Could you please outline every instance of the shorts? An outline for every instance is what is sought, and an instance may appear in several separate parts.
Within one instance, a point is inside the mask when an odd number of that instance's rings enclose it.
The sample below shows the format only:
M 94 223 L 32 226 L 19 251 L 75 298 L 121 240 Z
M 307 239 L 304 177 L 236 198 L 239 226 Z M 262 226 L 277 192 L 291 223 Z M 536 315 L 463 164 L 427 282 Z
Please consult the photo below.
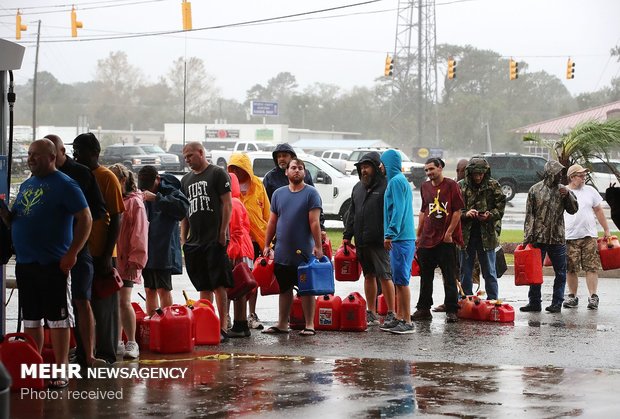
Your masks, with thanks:
M 192 245 L 186 243 L 183 247 L 185 257 L 186 269 L 192 283 L 197 291 L 213 291 L 219 287 L 231 288 L 235 287 L 232 275 L 232 267 L 227 254 L 227 248 L 216 241 L 205 245 Z
M 159 289 L 164 289 L 168 291 L 172 291 L 172 274 L 171 270 L 167 269 L 154 269 L 146 268 L 142 270 L 142 274 L 145 288 L 154 290 Z
M 356 249 L 357 256 L 365 276 L 369 275 L 373 275 L 377 277 L 377 279 L 391 279 L 390 254 L 383 246 L 369 247 L 364 246 Z
M 597 239 L 592 237 L 586 237 L 581 239 L 566 240 L 567 252 L 567 272 L 575 273 L 582 270 L 586 272 L 595 272 L 601 269 L 600 258 L 598 252 Z
M 278 282 L 281 294 L 290 290 L 295 286 L 298 286 L 298 267 L 296 266 L 278 264 L 276 263 L 274 267 L 274 274 Z
M 71 302 L 71 283 L 70 276 L 65 275 L 60 269 L 58 264 L 41 265 L 37 263 L 30 264 L 17 264 L 15 270 L 19 300 L 23 315 L 25 328 L 36 328 L 44 325 L 44 319 L 48 321 L 49 328 L 64 328 L 73 327 L 75 323 Z
M 390 253 L 390 260 L 392 275 L 392 279 L 395 285 L 402 286 L 408 286 L 411 274 L 411 269 L 415 248 L 415 240 L 407 240 L 403 241 L 392 241 L 392 249 Z
M 71 288 L 72 298 L 75 300 L 91 300 L 92 294 L 92 286 L 94 274 L 94 270 L 93 259 L 86 245 L 78 254 L 76 263 L 71 270 Z

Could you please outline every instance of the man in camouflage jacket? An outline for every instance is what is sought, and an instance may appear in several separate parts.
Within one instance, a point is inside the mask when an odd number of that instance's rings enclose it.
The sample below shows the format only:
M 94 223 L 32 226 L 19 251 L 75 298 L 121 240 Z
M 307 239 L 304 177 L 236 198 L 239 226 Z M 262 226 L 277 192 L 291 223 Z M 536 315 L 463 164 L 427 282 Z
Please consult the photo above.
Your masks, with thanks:
M 542 250 L 542 261 L 548 253 L 555 273 L 552 302 L 545 310 L 558 314 L 561 310 L 566 282 L 566 250 L 564 216 L 564 210 L 569 214 L 575 214 L 578 209 L 578 203 L 574 194 L 565 186 L 560 184 L 561 176 L 564 166 L 556 161 L 548 161 L 545 165 L 543 179 L 531 187 L 528 193 L 524 229 L 524 244 L 531 243 Z M 528 294 L 529 303 L 519 310 L 526 312 L 541 312 L 541 285 L 531 285 Z
M 462 233 L 465 246 L 460 252 L 461 274 L 461 281 L 463 289 L 466 295 L 472 295 L 472 271 L 477 254 L 485 283 L 485 287 L 488 299 L 498 299 L 498 285 L 495 264 L 496 255 L 495 250 L 499 243 L 499 233 L 506 202 L 506 196 L 502 193 L 500 184 L 496 180 L 491 178 L 491 170 L 487 160 L 475 157 L 470 160 L 465 169 L 465 178 L 459 182 L 465 205 L 461 214 Z

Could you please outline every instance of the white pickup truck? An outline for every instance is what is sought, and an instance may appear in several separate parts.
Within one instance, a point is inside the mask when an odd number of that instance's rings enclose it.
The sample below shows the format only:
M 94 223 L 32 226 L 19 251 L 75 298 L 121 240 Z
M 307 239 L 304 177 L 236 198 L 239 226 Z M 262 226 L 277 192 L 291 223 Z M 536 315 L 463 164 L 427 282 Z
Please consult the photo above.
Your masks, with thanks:
M 234 143 L 231 142 L 231 147 L 226 147 L 226 143 L 222 145 L 223 141 L 217 141 L 213 143 L 207 140 L 202 143 L 211 157 L 211 162 L 225 168 L 226 167 L 232 153 L 237 152 L 246 152 L 261 151 L 272 152 L 275 147 L 274 143 L 259 141 L 238 141 Z M 211 147 L 211 145 L 216 143 L 221 147 L 215 148 Z

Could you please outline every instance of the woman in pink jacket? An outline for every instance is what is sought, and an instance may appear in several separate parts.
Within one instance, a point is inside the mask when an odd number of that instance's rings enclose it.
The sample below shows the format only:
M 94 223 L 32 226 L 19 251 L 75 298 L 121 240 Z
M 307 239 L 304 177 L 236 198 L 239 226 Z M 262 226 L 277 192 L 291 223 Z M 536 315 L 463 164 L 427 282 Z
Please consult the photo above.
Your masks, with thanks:
M 141 272 L 146 264 L 148 257 L 148 221 L 143 199 L 142 192 L 137 190 L 135 175 L 122 164 L 114 164 L 108 168 L 119 178 L 123 192 L 123 201 L 125 208 L 122 219 L 119 237 L 117 243 L 117 269 L 124 283 L 123 287 L 120 291 L 119 312 L 120 319 L 119 340 L 117 354 L 121 354 L 126 358 L 136 359 L 139 355 L 139 349 L 135 339 L 136 323 L 135 312 L 131 304 L 131 296 L 133 285 L 141 283 Z M 127 344 L 123 344 L 122 337 L 123 330 L 127 338 Z

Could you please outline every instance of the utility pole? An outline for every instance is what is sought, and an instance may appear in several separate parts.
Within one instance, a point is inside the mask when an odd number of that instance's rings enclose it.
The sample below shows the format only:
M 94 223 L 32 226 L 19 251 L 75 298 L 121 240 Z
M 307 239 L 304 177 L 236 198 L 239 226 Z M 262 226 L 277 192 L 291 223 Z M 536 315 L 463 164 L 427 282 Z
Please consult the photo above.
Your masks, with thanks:
M 36 135 L 37 120 L 36 115 L 37 93 L 37 83 L 38 63 L 40 40 L 40 36 L 41 20 L 38 20 L 37 31 L 36 51 L 35 56 L 34 74 L 33 81 L 33 101 L 32 132 L 32 139 L 33 141 L 37 140 Z

